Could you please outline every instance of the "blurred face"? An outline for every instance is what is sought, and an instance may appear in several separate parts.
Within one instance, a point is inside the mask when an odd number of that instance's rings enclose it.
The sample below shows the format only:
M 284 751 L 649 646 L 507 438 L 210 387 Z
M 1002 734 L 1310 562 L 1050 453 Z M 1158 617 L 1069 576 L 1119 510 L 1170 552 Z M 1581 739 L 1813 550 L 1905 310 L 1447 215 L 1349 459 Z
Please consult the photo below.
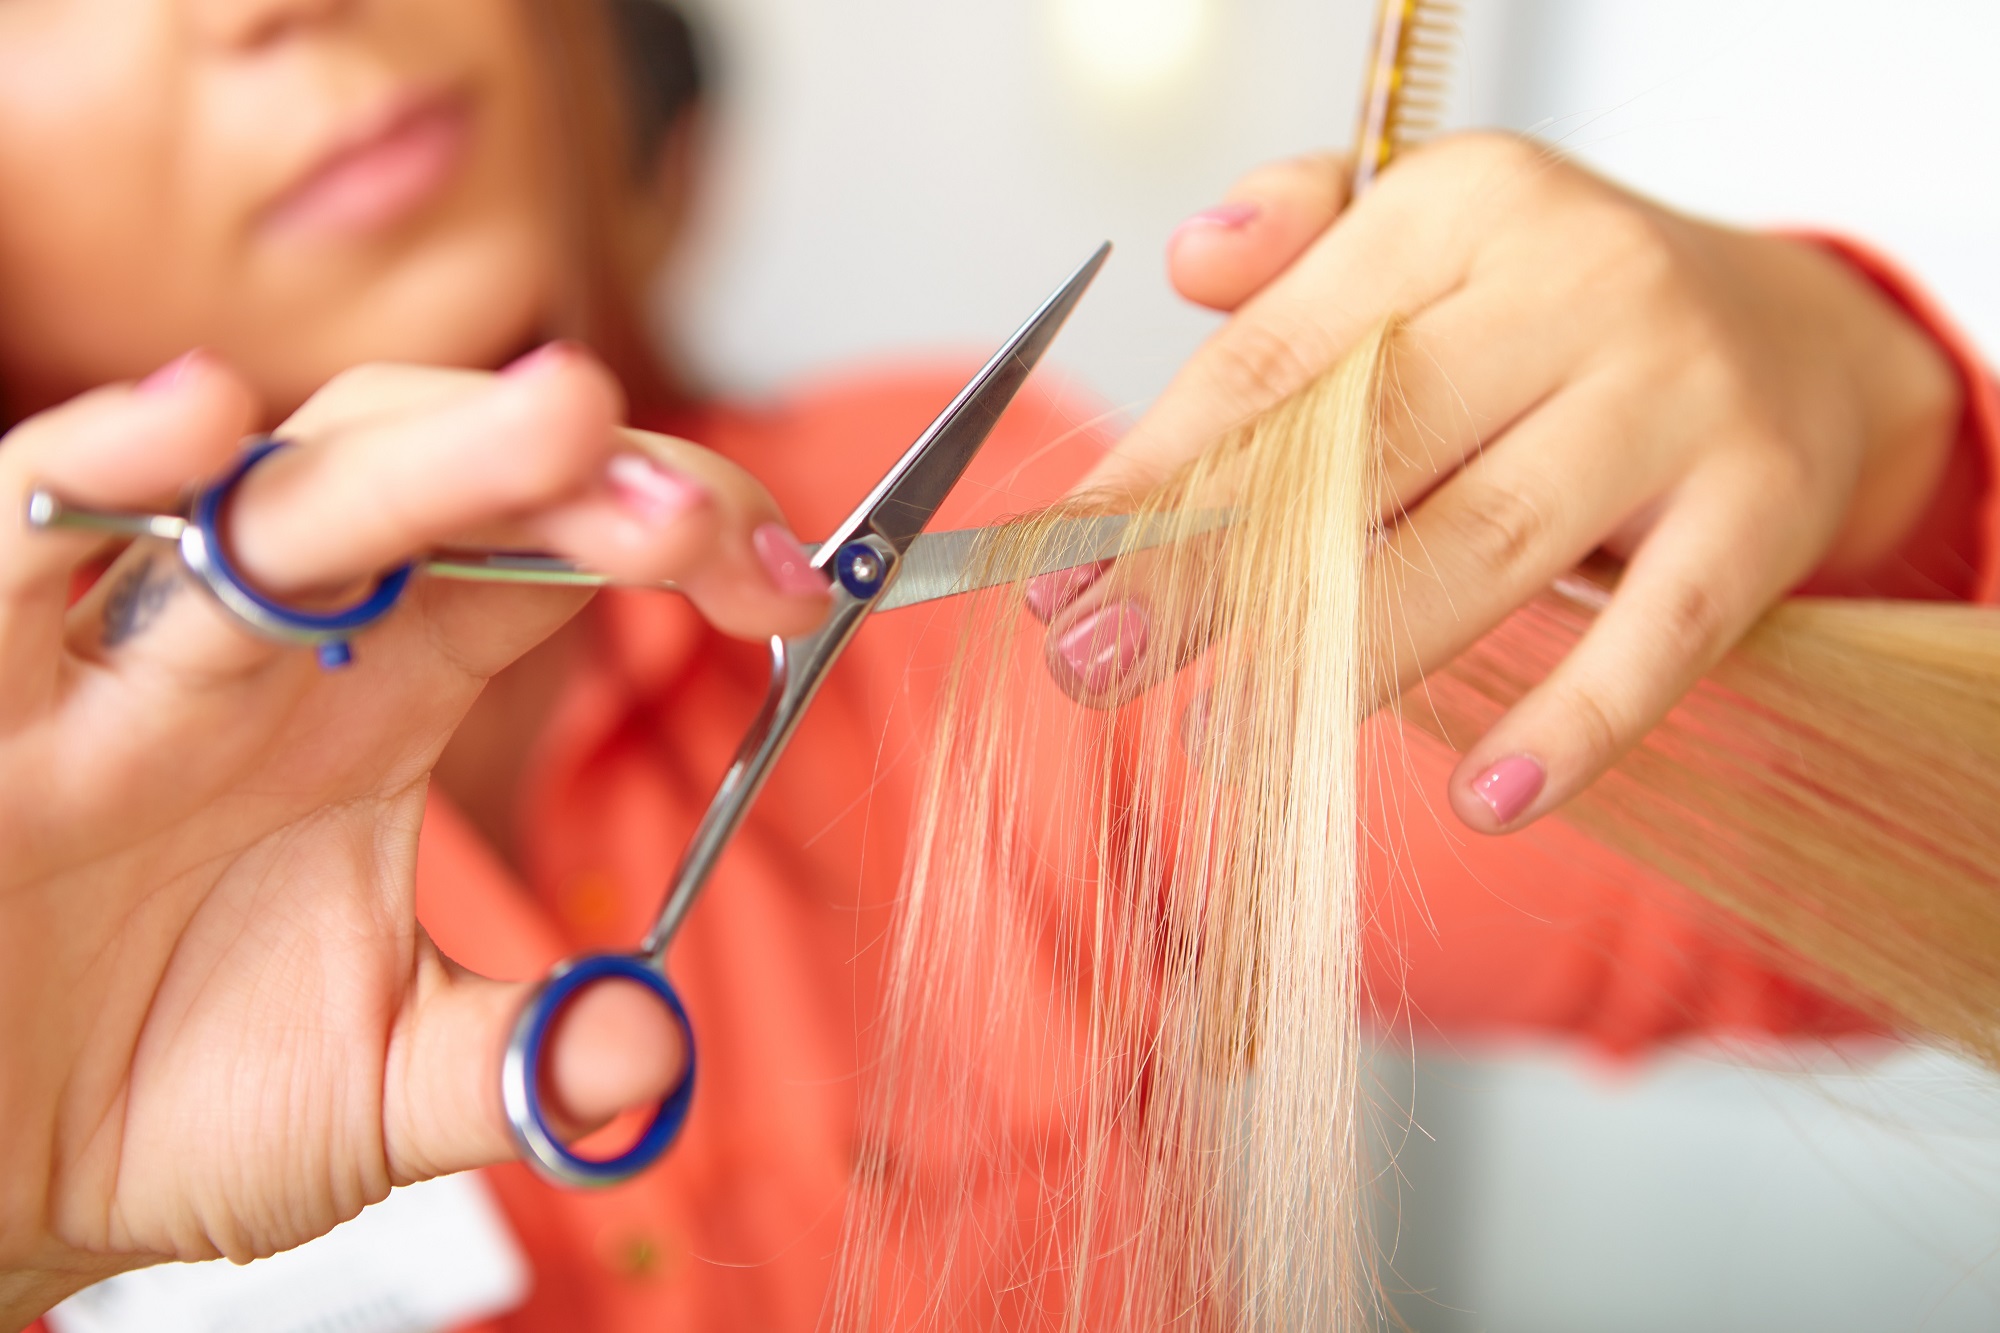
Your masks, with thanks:
M 522 6 L 509 0 L 0 0 L 0 394 L 12 412 L 30 411 L 105 381 L 139 375 L 196 345 L 222 353 L 265 389 L 274 413 L 288 409 L 341 368 L 371 358 L 490 365 L 533 338 L 549 301 L 557 265 L 540 79 Z

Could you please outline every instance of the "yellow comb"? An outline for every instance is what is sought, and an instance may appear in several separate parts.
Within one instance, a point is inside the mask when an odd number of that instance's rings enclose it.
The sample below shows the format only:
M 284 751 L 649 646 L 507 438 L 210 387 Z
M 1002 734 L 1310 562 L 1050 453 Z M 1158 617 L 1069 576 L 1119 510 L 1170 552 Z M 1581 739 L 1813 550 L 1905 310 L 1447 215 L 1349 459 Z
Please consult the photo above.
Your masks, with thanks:
M 1458 0 L 1382 0 L 1363 104 L 1362 121 L 1355 154 L 1352 196 L 1358 196 L 1397 154 L 1440 128 L 1457 49 L 1462 8 Z

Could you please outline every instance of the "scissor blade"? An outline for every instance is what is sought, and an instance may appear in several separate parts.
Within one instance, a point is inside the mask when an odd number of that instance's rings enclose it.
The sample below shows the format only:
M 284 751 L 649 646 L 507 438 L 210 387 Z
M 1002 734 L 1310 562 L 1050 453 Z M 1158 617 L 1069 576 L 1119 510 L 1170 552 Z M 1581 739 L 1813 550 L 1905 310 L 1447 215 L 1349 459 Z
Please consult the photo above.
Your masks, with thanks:
M 1108 257 L 1111 247 L 1107 242 L 1010 338 L 822 547 L 814 563 L 823 568 L 842 546 L 865 531 L 874 531 L 902 553 L 936 514 Z
M 1065 520 L 1050 528 L 1032 569 L 1002 568 L 988 557 L 997 530 L 982 528 L 923 534 L 915 539 L 902 561 L 895 581 L 878 599 L 877 611 L 887 611 L 978 591 L 1016 580 L 1083 566 L 1228 526 L 1233 512 L 1220 509 L 1188 514 L 1156 514 L 1137 519 L 1130 515 L 1091 516 Z

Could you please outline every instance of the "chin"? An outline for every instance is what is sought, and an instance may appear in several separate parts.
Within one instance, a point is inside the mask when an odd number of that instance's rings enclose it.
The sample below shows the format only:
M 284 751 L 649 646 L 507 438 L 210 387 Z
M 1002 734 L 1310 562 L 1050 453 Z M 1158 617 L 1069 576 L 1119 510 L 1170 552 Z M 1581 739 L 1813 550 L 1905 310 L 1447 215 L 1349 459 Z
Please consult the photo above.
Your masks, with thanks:
M 320 274 L 319 292 L 298 304 L 318 309 L 291 322 L 290 330 L 247 351 L 240 362 L 262 385 L 277 412 L 287 413 L 340 371 L 366 362 L 391 361 L 481 369 L 497 367 L 544 336 L 556 286 L 552 248 L 543 229 L 530 222 L 500 219 L 435 236 L 363 274 Z

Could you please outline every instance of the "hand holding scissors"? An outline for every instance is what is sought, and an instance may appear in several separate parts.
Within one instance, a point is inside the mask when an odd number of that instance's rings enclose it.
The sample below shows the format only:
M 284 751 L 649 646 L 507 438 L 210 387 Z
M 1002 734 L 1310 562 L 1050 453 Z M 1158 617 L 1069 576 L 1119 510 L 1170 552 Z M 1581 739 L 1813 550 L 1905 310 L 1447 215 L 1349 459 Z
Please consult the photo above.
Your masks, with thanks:
M 506 1036 L 530 986 L 452 968 L 415 920 L 416 855 L 430 772 L 484 685 L 575 616 L 584 594 L 413 578 L 394 614 L 364 634 L 351 669 L 322 671 L 308 654 L 244 631 L 163 542 L 28 525 L 32 489 L 100 511 L 163 509 L 229 469 L 262 409 L 250 384 L 220 357 L 202 354 L 139 385 L 109 384 L 23 421 L 0 442 L 0 1080 L 1 1273 L 48 1269 L 53 1292 L 146 1259 L 252 1258 L 320 1235 L 399 1184 L 515 1156 L 498 1082 Z M 831 608 L 824 579 L 781 578 L 765 558 L 782 516 L 755 479 L 698 446 L 623 431 L 616 382 L 583 350 L 555 348 L 500 375 L 370 366 L 327 384 L 281 430 L 294 443 L 251 470 L 226 509 L 230 556 L 271 596 L 328 599 L 440 544 L 540 546 L 633 582 L 672 578 L 723 631 L 760 638 L 809 632 Z M 568 1113 L 588 1123 L 659 1095 L 680 1070 L 667 1019 L 645 994 L 620 985 L 573 1012 L 551 1078 Z M 698 502 L 663 515 L 620 490 L 621 473 L 647 460 L 701 488 Z M 622 1031 L 664 1036 L 650 1061 L 604 1059 L 604 1039 Z M 76 571 L 111 561 L 79 599 Z
M 636 952 L 575 958 L 559 967 L 525 1003 L 506 1051 L 503 1098 L 516 1144 L 551 1178 L 577 1185 L 616 1183 L 652 1164 L 674 1140 L 693 1100 L 694 1074 L 692 1024 L 663 970 L 667 948 L 827 674 L 869 615 L 974 590 L 997 576 L 984 573 L 983 530 L 927 534 L 926 529 L 1105 260 L 1101 249 L 1013 336 L 815 553 L 811 563 L 832 578 L 832 602 L 823 624 L 806 636 L 773 639 L 771 691 L 667 889 L 658 920 Z M 443 550 L 389 572 L 353 605 L 331 611 L 304 611 L 267 596 L 250 585 L 230 562 L 218 529 L 234 488 L 281 446 L 260 440 L 222 480 L 199 495 L 185 516 L 117 513 L 70 506 L 48 491 L 30 497 L 30 519 L 39 526 L 93 528 L 171 540 L 220 605 L 260 636 L 315 648 L 329 669 L 351 661 L 353 637 L 389 615 L 417 575 L 488 582 L 593 585 L 611 581 L 559 558 L 534 552 Z M 556 1020 L 583 991 L 614 977 L 642 985 L 666 1007 L 688 1040 L 687 1072 L 654 1113 L 636 1143 L 610 1159 L 594 1160 L 575 1153 L 549 1119 L 542 1086 L 549 1035 Z M 1114 516 L 1074 520 L 1050 539 L 1038 573 L 1076 567 L 1167 539 Z

